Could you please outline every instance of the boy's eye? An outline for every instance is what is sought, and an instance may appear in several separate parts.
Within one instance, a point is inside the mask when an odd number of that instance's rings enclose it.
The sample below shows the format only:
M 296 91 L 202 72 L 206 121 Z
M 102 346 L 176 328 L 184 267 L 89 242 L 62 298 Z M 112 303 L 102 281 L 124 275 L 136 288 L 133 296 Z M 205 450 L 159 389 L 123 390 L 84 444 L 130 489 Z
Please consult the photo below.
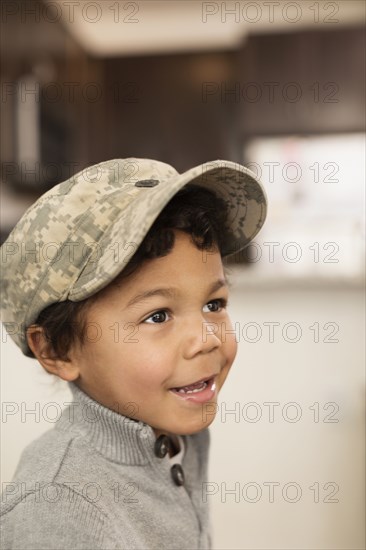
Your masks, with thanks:
M 227 300 L 223 298 L 218 298 L 220 299 L 215 299 L 207 303 L 209 304 L 206 305 L 213 304 L 214 304 L 214 307 L 211 309 L 209 309 L 209 312 L 218 312 L 220 311 L 227 306 Z
M 167 321 L 168 315 L 168 310 L 158 310 L 151 315 L 142 322 L 152 324 L 161 324 Z M 219 312 L 227 306 L 227 300 L 223 298 L 212 300 L 205 305 L 204 307 L 208 306 L 213 305 L 213 307 L 209 307 L 209 312 Z
M 151 315 L 146 319 L 142 322 L 144 322 L 152 324 L 160 324 L 164 322 L 166 320 L 167 312 L 166 310 L 161 310 L 157 311 Z

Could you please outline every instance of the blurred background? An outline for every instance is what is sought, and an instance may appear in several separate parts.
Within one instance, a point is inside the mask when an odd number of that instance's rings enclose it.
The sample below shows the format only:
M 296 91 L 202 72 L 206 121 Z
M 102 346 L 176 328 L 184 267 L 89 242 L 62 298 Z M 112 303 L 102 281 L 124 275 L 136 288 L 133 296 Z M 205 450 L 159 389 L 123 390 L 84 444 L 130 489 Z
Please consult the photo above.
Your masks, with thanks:
M 1 1 L 1 239 L 2 243 L 28 206 L 46 190 L 89 165 L 112 158 L 145 157 L 165 161 L 181 172 L 203 162 L 223 159 L 245 164 L 260 177 L 268 193 L 269 211 L 266 224 L 251 246 L 231 259 L 231 303 L 229 309 L 240 348 L 230 376 L 222 392 L 219 410 L 211 429 L 210 485 L 202 496 L 211 502 L 215 549 L 365 549 L 364 459 L 365 321 L 364 283 L 365 109 L 365 5 L 363 1 L 233 2 L 164 1 Z M 52 402 L 61 405 L 71 399 L 67 389 L 46 375 L 36 361 L 24 357 L 2 330 L 2 481 L 10 481 L 23 447 L 57 421 L 48 406 Z

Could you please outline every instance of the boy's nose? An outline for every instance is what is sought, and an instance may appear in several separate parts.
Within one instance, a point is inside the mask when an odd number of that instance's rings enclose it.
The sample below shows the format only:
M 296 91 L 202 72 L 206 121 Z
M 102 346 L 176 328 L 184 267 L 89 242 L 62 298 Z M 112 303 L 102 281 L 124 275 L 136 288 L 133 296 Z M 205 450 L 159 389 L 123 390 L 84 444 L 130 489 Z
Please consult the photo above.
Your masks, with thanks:
M 184 350 L 185 358 L 190 358 L 199 353 L 209 353 L 214 350 L 219 348 L 222 346 L 222 342 L 220 338 L 220 327 L 218 323 L 208 322 L 202 319 L 202 318 L 194 320 L 192 319 L 187 322 L 184 328 Z

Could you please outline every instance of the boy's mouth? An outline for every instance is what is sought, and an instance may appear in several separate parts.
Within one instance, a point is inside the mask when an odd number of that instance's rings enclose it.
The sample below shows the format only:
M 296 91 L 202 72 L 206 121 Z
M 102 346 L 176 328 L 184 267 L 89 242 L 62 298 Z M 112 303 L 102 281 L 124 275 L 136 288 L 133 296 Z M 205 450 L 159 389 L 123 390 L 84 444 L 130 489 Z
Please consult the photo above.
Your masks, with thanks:
M 193 383 L 188 385 L 174 388 L 170 389 L 173 391 L 176 391 L 180 393 L 195 393 L 201 391 L 207 387 L 208 383 L 212 380 L 213 380 L 213 377 L 209 379 L 208 378 L 199 380 L 199 381 Z
M 215 375 L 210 378 L 206 379 L 202 379 L 192 384 L 186 386 L 171 388 L 170 391 L 179 397 L 193 401 L 198 402 L 204 402 L 209 400 L 213 397 L 216 390 Z

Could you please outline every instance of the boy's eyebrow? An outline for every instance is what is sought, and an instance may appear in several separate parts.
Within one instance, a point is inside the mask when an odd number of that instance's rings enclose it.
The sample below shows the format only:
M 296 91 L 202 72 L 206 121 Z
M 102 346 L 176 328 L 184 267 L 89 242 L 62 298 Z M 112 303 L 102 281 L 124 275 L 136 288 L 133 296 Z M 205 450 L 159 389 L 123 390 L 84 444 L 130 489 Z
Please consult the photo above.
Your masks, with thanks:
M 134 304 L 147 298 L 158 295 L 163 297 L 170 298 L 177 296 L 177 289 L 170 287 L 164 288 L 158 288 L 145 291 L 136 295 L 128 302 L 126 307 L 129 307 Z M 213 283 L 208 290 L 208 294 L 211 294 L 216 291 L 223 287 L 228 287 L 227 279 L 220 278 L 213 282 Z

